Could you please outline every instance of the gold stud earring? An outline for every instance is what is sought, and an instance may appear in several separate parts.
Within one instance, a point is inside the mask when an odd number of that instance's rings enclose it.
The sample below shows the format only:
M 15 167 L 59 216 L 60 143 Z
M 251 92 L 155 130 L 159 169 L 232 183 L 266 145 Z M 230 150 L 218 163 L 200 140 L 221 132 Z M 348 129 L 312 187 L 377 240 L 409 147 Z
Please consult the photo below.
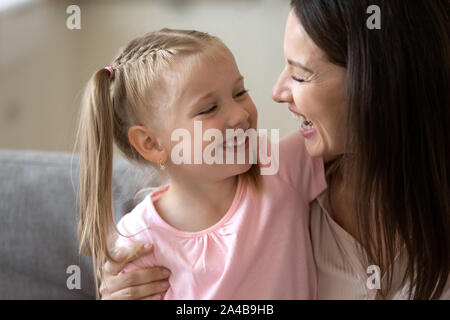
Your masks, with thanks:
M 159 163 L 159 166 L 160 170 L 165 170 L 166 168 L 165 164 L 162 163 L 162 158 Z

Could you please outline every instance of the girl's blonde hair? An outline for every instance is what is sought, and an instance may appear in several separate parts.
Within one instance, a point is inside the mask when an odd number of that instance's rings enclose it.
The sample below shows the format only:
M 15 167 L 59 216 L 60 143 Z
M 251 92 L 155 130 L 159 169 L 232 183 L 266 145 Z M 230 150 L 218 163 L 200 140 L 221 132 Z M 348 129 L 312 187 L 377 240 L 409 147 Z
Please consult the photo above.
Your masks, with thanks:
M 219 38 L 200 31 L 163 29 L 133 40 L 123 48 L 111 65 L 114 71 L 114 78 L 110 79 L 110 71 L 104 68 L 97 71 L 88 82 L 83 97 L 81 114 L 76 143 L 80 149 L 79 219 L 78 232 L 78 240 L 81 252 L 92 257 L 96 291 L 98 299 L 98 281 L 96 276 L 102 277 L 101 267 L 105 260 L 115 261 L 108 250 L 115 227 L 112 193 L 113 145 L 114 141 L 121 153 L 132 163 L 142 168 L 152 164 L 143 158 L 129 142 L 128 131 L 133 125 L 143 125 L 142 119 L 158 121 L 156 109 L 161 106 L 161 92 L 165 89 L 162 73 L 176 63 L 177 57 L 185 57 L 200 53 L 210 46 L 227 48 Z M 257 169 L 254 165 L 247 176 L 257 186 Z

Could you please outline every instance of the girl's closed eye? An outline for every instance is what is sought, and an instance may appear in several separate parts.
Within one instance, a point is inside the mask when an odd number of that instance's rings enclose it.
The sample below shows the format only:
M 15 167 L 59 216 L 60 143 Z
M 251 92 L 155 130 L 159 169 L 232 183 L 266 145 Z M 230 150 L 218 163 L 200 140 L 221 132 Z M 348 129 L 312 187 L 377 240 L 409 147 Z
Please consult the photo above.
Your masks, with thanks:
M 201 112 L 197 115 L 207 114 L 213 112 L 215 109 L 216 111 L 217 105 L 215 105 L 213 106 L 212 107 L 207 109 L 207 110 Z
M 243 89 L 243 90 L 238 93 L 237 93 L 235 97 L 238 98 L 242 96 L 243 96 L 249 92 L 249 90 L 247 89 Z
M 213 106 L 205 110 L 198 113 L 198 115 L 202 115 L 211 113 L 216 110 L 218 106 L 216 105 Z M 242 97 L 248 93 L 250 91 L 247 89 L 243 89 L 242 91 L 238 92 L 235 96 L 235 98 L 239 98 Z

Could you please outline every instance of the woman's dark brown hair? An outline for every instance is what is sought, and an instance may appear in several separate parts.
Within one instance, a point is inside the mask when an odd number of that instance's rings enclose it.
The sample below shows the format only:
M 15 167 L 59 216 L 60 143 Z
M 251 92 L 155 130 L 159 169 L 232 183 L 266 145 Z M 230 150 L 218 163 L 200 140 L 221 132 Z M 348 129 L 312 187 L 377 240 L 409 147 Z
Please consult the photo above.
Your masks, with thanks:
M 351 156 L 345 155 L 339 160 L 344 179 L 353 186 L 356 218 L 362 247 L 366 248 L 370 259 L 384 266 L 390 265 L 401 248 L 407 252 L 406 271 L 402 282 L 410 284 L 409 299 L 434 299 L 439 298 L 449 277 L 450 261 L 450 28 L 450 4 L 448 0 L 417 1 L 413 0 L 292 0 L 291 5 L 299 21 L 312 40 L 323 50 L 330 62 L 346 68 L 346 83 L 349 111 L 347 145 L 352 151 Z M 381 29 L 369 29 L 365 23 L 371 15 L 366 12 L 369 5 L 378 5 L 381 13 Z M 387 269 L 388 288 L 381 288 L 385 295 L 392 283 L 392 273 Z

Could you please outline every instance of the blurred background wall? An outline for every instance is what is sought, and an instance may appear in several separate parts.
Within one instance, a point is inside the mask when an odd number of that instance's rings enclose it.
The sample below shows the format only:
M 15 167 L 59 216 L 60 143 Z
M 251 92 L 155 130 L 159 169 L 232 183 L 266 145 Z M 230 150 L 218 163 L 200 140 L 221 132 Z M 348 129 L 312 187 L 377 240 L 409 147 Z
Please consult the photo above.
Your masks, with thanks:
M 72 152 L 79 113 L 81 93 L 86 82 L 94 71 L 109 64 L 121 47 L 134 37 L 142 35 L 149 31 L 164 27 L 202 30 L 221 37 L 235 55 L 239 67 L 246 80 L 246 85 L 259 110 L 259 128 L 279 128 L 281 137 L 296 129 L 297 125 L 291 118 L 285 105 L 279 105 L 271 100 L 271 89 L 284 65 L 283 50 L 283 37 L 285 21 L 289 10 L 289 0 L 151 0 L 147 1 L 129 0 L 118 1 L 112 0 L 67 1 L 63 0 L 0 0 L 0 13 L 0 149 L 29 149 Z M 81 30 L 69 30 L 65 24 L 70 15 L 65 10 L 73 3 L 81 8 Z

